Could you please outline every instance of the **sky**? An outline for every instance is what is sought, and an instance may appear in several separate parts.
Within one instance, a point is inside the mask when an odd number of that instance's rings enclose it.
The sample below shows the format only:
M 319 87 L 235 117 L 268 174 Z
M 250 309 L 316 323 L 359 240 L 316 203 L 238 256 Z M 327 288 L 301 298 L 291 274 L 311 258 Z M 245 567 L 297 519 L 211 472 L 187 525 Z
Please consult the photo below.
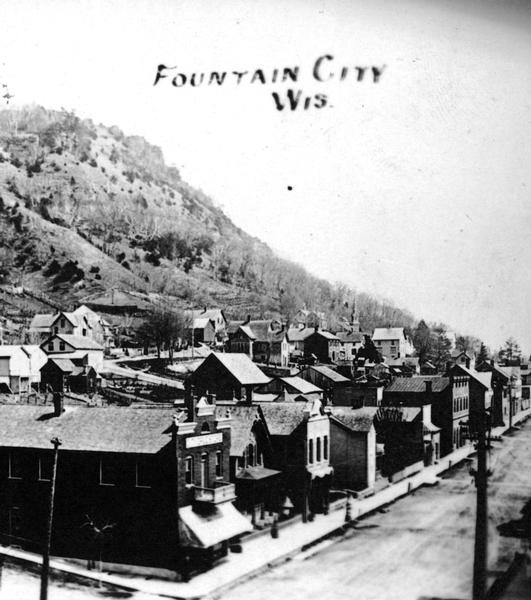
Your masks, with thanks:
M 7 82 L 15 104 L 36 103 L 46 107 L 74 109 L 78 115 L 136 134 L 161 147 L 168 163 L 176 164 L 185 180 L 207 193 L 241 228 L 265 241 L 282 256 L 299 263 L 318 276 L 387 298 L 422 319 L 447 322 L 456 331 L 478 336 L 495 350 L 511 335 L 531 352 L 531 311 L 527 310 L 531 289 L 531 202 L 531 75 L 528 64 L 531 53 L 531 5 L 524 1 L 418 0 L 360 2 L 355 0 L 231 1 L 54 1 L 0 0 L 0 80 Z M 310 108 L 276 110 L 273 91 L 283 100 L 289 89 L 312 99 Z M 191 75 L 204 73 L 207 81 L 212 71 L 229 73 L 223 85 L 190 85 Z M 297 82 L 273 81 L 273 69 L 300 67 Z M 153 86 L 159 63 L 173 68 Z M 266 83 L 250 80 L 256 69 L 262 69 Z M 318 71 L 320 81 L 312 74 L 317 59 L 325 56 Z M 232 71 L 247 72 L 238 85 Z M 360 82 L 355 67 L 368 67 Z M 377 84 L 370 69 L 383 70 Z M 341 81 L 342 67 L 349 69 Z

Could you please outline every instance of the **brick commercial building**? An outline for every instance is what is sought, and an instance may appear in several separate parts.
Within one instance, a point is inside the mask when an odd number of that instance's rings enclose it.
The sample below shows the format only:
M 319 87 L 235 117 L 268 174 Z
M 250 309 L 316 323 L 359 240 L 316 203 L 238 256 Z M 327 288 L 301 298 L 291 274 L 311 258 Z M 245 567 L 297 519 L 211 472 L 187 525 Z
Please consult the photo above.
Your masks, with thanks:
M 52 459 L 52 438 L 58 437 L 61 442 L 58 459 L 52 544 L 52 555 L 95 560 L 101 551 L 104 562 L 155 566 L 179 570 L 189 563 L 186 558 L 194 558 L 194 565 L 208 565 L 226 554 L 228 542 L 252 527 L 232 504 L 235 497 L 234 485 L 226 482 L 229 476 L 230 419 L 214 417 L 214 408 L 203 399 L 189 406 L 189 421 L 185 410 L 175 417 L 171 411 L 160 409 L 62 407 L 59 400 L 54 407 L 47 406 L 5 405 L 0 412 L 0 536 L 3 543 L 15 544 L 36 552 L 41 552 L 46 528 Z M 107 526 L 105 539 L 95 536 L 96 528 Z

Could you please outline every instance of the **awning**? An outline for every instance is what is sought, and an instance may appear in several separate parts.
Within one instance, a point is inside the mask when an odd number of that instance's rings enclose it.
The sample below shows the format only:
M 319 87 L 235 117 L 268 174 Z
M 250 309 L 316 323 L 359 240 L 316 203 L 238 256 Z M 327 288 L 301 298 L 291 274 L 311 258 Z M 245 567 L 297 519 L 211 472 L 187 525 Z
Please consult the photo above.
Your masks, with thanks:
M 208 548 L 214 545 L 240 535 L 253 529 L 252 524 L 235 508 L 230 501 L 213 506 L 213 511 L 205 515 L 194 512 L 191 505 L 179 508 L 179 528 L 183 545 L 201 548 Z

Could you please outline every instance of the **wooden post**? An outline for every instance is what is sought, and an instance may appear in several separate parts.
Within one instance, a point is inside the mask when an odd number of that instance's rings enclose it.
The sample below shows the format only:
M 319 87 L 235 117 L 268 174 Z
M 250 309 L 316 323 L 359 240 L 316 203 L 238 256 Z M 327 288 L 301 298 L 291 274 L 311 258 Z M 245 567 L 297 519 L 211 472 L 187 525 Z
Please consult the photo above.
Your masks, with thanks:
M 52 477 L 50 486 L 49 507 L 46 540 L 43 555 L 43 560 L 41 574 L 40 600 L 47 600 L 48 592 L 49 564 L 51 544 L 53 521 L 54 500 L 56 483 L 57 468 L 59 447 L 62 444 L 58 438 L 53 438 L 51 441 L 54 447 L 54 451 L 52 473 Z
M 486 590 L 487 552 L 488 530 L 487 501 L 486 428 L 486 417 L 484 399 L 484 393 L 477 414 L 477 471 L 475 477 L 477 492 L 474 558 L 473 587 L 473 600 L 485 600 Z

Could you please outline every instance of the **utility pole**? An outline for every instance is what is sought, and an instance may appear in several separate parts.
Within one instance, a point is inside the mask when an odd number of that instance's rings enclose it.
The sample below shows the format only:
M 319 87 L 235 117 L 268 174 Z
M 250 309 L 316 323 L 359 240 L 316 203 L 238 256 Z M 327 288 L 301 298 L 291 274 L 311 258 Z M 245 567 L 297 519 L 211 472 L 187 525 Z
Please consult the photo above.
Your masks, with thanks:
M 56 437 L 50 440 L 54 447 L 54 451 L 49 501 L 49 508 L 47 528 L 46 539 L 43 555 L 43 560 L 41 574 L 41 579 L 40 600 L 47 600 L 48 594 L 49 563 L 52 533 L 53 519 L 54 501 L 56 482 L 57 468 L 59 447 L 61 443 L 59 439 Z
M 487 470 L 487 448 L 486 444 L 487 416 L 485 408 L 485 398 L 484 393 L 478 407 L 476 427 L 477 445 L 477 470 L 474 474 L 477 492 L 476 509 L 476 517 L 473 577 L 473 600 L 484 600 L 486 595 L 487 550 L 488 536 L 488 516 L 487 479 L 489 474 Z

